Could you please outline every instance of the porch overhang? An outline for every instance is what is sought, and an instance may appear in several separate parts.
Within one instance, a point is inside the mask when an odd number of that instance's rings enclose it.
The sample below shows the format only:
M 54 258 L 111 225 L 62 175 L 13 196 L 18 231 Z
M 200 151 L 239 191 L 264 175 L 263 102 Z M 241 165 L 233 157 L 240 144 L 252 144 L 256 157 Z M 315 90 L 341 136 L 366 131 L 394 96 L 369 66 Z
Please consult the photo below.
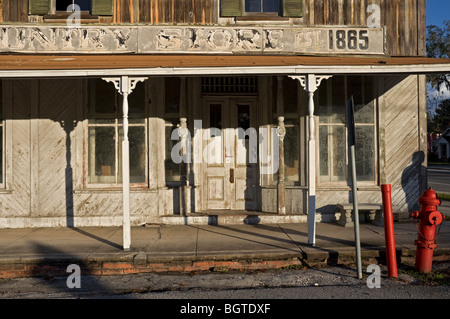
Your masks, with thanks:
M 0 78 L 6 79 L 23 78 L 100 78 L 117 83 L 116 87 L 124 97 L 123 108 L 124 126 L 123 167 L 129 167 L 129 160 L 127 138 L 128 95 L 131 91 L 123 90 L 123 83 L 127 83 L 124 88 L 130 87 L 130 82 L 153 76 L 234 76 L 244 75 L 289 76 L 299 81 L 309 95 L 308 106 L 309 130 L 308 155 L 308 244 L 315 245 L 315 210 L 316 204 L 315 173 L 316 169 L 315 146 L 314 94 L 323 79 L 336 75 L 354 74 L 377 75 L 403 75 L 442 73 L 450 73 L 450 59 L 437 59 L 418 57 L 355 56 L 351 57 L 325 56 L 249 55 L 177 55 L 170 54 L 162 55 L 69 55 L 5 54 L 0 56 Z M 123 168 L 124 226 L 124 250 L 129 249 L 131 243 L 129 201 L 129 172 Z
M 417 74 L 450 73 L 450 59 L 440 59 L 421 57 L 397 57 L 373 56 L 369 57 L 361 56 L 352 57 L 322 56 L 288 56 L 266 55 L 42 55 L 6 54 L 0 56 L 0 78 L 84 77 L 125 76 L 153 76 L 240 75 L 244 74 L 261 75 L 326 74 L 377 74 L 381 75 L 398 74 Z

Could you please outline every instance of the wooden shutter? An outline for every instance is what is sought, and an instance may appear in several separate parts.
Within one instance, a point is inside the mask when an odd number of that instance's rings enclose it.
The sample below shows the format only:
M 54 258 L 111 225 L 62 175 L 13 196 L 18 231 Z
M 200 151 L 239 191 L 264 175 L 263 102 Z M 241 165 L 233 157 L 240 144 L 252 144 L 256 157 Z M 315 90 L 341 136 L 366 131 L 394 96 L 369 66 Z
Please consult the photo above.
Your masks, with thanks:
M 108 16 L 112 16 L 113 14 L 113 0 L 92 0 L 92 5 L 91 14 L 93 15 Z
M 242 16 L 242 0 L 221 0 L 221 16 L 225 17 L 229 17 Z
M 49 14 L 51 11 L 51 0 L 29 0 L 29 14 L 32 15 L 40 15 Z
M 283 0 L 283 16 L 290 17 L 302 17 L 303 15 L 303 4 L 304 0 Z

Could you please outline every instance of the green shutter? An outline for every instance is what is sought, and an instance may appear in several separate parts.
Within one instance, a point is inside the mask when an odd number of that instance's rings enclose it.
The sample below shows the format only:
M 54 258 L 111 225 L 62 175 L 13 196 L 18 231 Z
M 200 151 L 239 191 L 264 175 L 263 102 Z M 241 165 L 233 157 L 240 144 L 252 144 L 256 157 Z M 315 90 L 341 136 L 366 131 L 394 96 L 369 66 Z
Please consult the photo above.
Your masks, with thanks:
M 302 17 L 303 15 L 303 4 L 304 0 L 283 0 L 283 16 L 290 17 Z
M 112 16 L 113 14 L 113 0 L 92 0 L 92 4 L 91 13 L 93 15 L 108 16 Z
M 49 14 L 51 10 L 51 0 L 29 0 L 29 14 L 32 15 L 40 15 Z
M 242 0 L 221 0 L 221 16 L 225 17 L 229 17 L 242 16 Z

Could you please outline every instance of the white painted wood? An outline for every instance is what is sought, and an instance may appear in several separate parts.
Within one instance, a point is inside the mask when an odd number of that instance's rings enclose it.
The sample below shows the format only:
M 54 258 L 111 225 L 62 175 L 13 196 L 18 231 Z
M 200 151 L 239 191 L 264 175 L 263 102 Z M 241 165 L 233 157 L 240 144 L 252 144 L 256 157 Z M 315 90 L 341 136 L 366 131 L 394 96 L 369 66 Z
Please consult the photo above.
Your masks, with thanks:
M 128 121 L 128 113 L 129 109 L 128 102 L 128 95 L 132 93 L 138 82 L 146 80 L 146 78 L 134 78 L 126 76 L 122 76 L 118 78 L 103 78 L 103 80 L 113 83 L 115 87 L 123 97 L 123 131 L 122 154 L 122 166 L 123 202 L 123 249 L 126 251 L 130 250 L 131 242 L 130 204 L 130 193 L 129 150 L 129 145 L 128 132 L 129 128 Z
M 122 84 L 123 106 L 123 131 L 122 154 L 122 168 L 123 176 L 122 178 L 123 188 L 123 249 L 126 251 L 130 249 L 131 243 L 130 215 L 130 192 L 129 151 L 128 126 L 128 94 L 129 90 L 128 83 L 128 77 L 122 77 L 121 84 Z
M 32 216 L 39 214 L 39 116 L 38 118 L 39 110 L 39 79 L 32 80 L 31 89 L 31 108 L 30 117 L 31 115 L 30 124 L 30 207 L 30 212 Z
M 5 128 L 5 139 L 4 150 L 11 150 L 4 152 L 5 159 L 3 179 L 5 190 L 11 190 L 13 183 L 13 176 L 12 172 L 13 158 L 12 154 L 13 144 L 13 140 L 12 136 L 13 132 L 13 96 L 12 92 L 13 88 L 13 84 L 11 80 L 3 81 L 3 112 L 5 120 L 4 122 Z
M 203 155 L 202 163 L 203 165 L 203 183 L 202 188 L 203 200 L 203 209 L 223 209 L 242 210 L 246 209 L 253 210 L 257 209 L 258 203 L 257 190 L 258 184 L 258 164 L 254 163 L 244 164 L 247 157 L 247 149 L 237 137 L 238 131 L 238 105 L 248 105 L 250 113 L 250 127 L 252 127 L 255 111 L 255 98 L 229 98 L 225 97 L 211 98 L 206 99 L 204 104 L 203 131 L 203 144 L 202 154 L 196 155 L 197 156 Z M 212 125 L 209 120 L 210 116 L 210 106 L 215 104 L 221 105 L 222 121 L 222 125 L 221 136 L 209 138 L 212 135 L 207 131 Z M 211 153 L 214 147 L 220 155 L 216 158 L 218 163 L 213 163 L 208 159 L 207 155 Z
M 244 75 L 248 74 L 259 75 L 295 75 L 314 74 L 319 75 L 336 74 L 417 74 L 440 73 L 450 73 L 450 64 L 412 64 L 410 65 L 362 65 L 352 66 L 344 65 L 322 66 L 306 66 L 302 65 L 292 66 L 232 67 L 196 67 L 188 68 L 184 67 L 174 68 L 140 68 L 118 69 L 97 69 L 75 70 L 71 69 L 61 70 L 50 70 L 46 69 L 38 70 L 0 70 L 0 78 L 20 78 L 33 77 L 37 78 L 56 77 L 116 77 L 125 74 L 130 77 L 155 76 L 165 75 L 170 76 L 203 75 Z
M 309 122 L 308 129 L 308 243 L 311 245 L 315 245 L 316 229 L 316 152 L 315 129 L 315 118 L 314 113 L 315 109 L 314 100 L 314 93 L 319 87 L 322 80 L 330 78 L 331 75 L 318 76 L 314 74 L 308 74 L 305 76 L 289 76 L 292 78 L 300 81 L 300 83 L 308 94 L 308 118 Z

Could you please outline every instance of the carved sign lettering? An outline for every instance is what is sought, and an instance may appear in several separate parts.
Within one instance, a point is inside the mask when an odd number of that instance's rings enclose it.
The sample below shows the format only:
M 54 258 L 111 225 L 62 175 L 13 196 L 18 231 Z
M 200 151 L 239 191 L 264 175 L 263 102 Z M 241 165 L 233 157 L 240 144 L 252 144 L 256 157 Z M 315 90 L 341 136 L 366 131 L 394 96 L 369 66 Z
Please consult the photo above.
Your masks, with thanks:
M 384 54 L 385 33 L 383 28 L 345 28 L 331 27 L 299 28 L 225 27 L 169 27 L 147 26 L 83 26 L 79 27 L 45 26 L 40 25 L 30 26 L 2 25 L 0 29 L 0 52 L 35 53 L 78 53 L 82 54 L 105 53 L 117 54 L 122 53 L 150 54 L 155 53 L 211 53 L 257 53 L 310 54 L 314 53 L 327 54 Z

